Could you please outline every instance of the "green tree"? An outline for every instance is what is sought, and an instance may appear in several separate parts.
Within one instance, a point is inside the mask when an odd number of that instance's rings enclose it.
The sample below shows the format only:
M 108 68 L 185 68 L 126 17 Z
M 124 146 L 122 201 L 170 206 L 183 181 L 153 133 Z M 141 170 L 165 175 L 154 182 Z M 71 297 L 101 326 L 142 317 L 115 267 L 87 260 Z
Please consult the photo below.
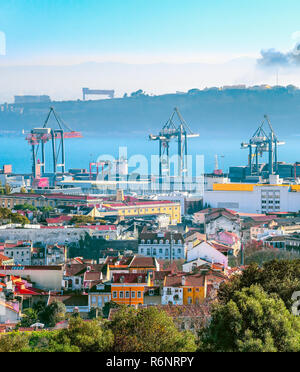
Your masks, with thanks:
M 24 210 L 37 211 L 37 207 L 34 206 L 34 205 L 27 203 L 23 203 L 25 204 L 19 204 L 15 206 L 14 207 L 15 210 Z
M 29 219 L 25 216 L 22 215 L 18 213 L 13 213 L 11 217 L 12 224 L 13 223 L 23 224 L 22 225 L 28 224 L 30 223 Z
M 102 316 L 103 312 L 102 313 L 102 308 L 97 307 L 93 307 L 93 309 L 92 307 L 88 314 L 89 319 L 93 319 L 98 318 L 101 316 Z
M 10 185 L 6 183 L 4 187 L 4 191 L 6 195 L 10 194 L 12 189 L 11 190 L 11 186 Z
M 275 295 L 268 295 L 259 285 L 253 285 L 249 288 L 244 288 L 240 291 L 234 291 L 231 299 L 225 304 L 220 303 L 215 305 L 212 311 L 212 315 L 210 325 L 200 333 L 200 351 L 239 352 L 291 352 L 300 351 L 300 319 L 289 312 L 285 306 L 283 301 Z
M 74 215 L 70 221 L 70 224 L 81 224 L 92 223 L 94 222 L 94 218 L 90 216 L 79 215 Z
M 71 318 L 69 322 L 69 328 L 61 330 L 58 336 L 57 341 L 60 345 L 66 343 L 75 346 L 82 352 L 96 352 L 107 351 L 112 347 L 113 343 L 114 337 L 111 331 L 102 326 L 101 322 L 99 320 L 85 321 L 79 317 L 75 318 Z
M 45 307 L 44 311 L 40 312 L 39 315 L 41 321 L 45 324 L 50 327 L 54 327 L 57 323 L 65 319 L 66 312 L 66 308 L 64 304 L 62 302 L 58 301 L 54 301 L 49 305 Z
M 40 331 L 36 332 L 33 332 L 30 334 L 28 346 L 24 347 L 21 351 L 26 352 L 80 352 L 79 348 L 75 346 L 70 344 L 70 340 L 65 338 L 62 343 L 62 340 L 60 337 L 60 331 Z
M 55 209 L 51 206 L 45 206 L 41 207 L 41 212 L 44 213 L 50 212 L 54 210 Z
M 0 218 L 3 219 L 11 219 L 12 213 L 10 209 L 6 208 L 0 207 Z
M 274 293 L 278 295 L 284 302 L 289 310 L 292 304 L 292 299 L 291 299 L 293 292 L 298 291 L 300 287 L 300 259 L 296 259 L 294 260 L 273 260 L 265 263 L 260 267 L 257 263 L 252 263 L 247 269 L 243 271 L 242 275 L 238 275 L 234 277 L 228 282 L 221 285 L 218 294 L 218 299 L 223 303 L 227 303 L 232 297 L 235 291 L 239 291 L 246 287 L 249 287 L 253 284 L 261 285 L 264 290 L 269 294 Z
M 29 338 L 27 334 L 16 331 L 12 331 L 14 332 L 8 334 L 4 334 L 0 336 L 0 352 L 20 352 L 21 350 L 29 346 Z
M 154 307 L 150 307 L 143 309 L 135 309 L 131 307 L 122 307 L 116 313 L 108 326 L 114 335 L 114 344 L 111 351 L 116 352 L 192 352 L 196 350 L 195 336 L 191 333 L 187 331 L 181 333 L 176 327 L 172 318 L 167 315 L 165 311 L 161 311 Z
M 38 316 L 37 312 L 34 309 L 30 308 L 26 308 L 28 309 L 24 309 L 23 314 L 20 325 L 22 327 L 29 327 L 33 324 L 37 322 L 38 322 Z
M 259 265 L 261 265 L 267 262 L 275 260 L 275 259 L 280 260 L 291 260 L 295 259 L 300 258 L 300 254 L 296 252 L 286 251 L 277 249 L 265 249 L 260 251 L 252 253 L 245 258 L 245 264 L 248 265 L 252 263 L 256 263 Z
M 116 308 L 120 308 L 120 305 L 115 302 L 111 301 L 110 302 L 106 302 L 103 307 L 102 309 L 102 313 L 104 318 L 108 318 L 110 310 L 111 309 Z

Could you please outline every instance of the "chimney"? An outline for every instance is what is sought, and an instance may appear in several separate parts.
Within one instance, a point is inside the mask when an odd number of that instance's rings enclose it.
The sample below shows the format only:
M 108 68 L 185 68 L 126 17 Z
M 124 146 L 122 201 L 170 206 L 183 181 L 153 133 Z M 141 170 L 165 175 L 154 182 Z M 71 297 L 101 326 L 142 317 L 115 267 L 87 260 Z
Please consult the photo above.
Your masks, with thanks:
M 185 286 L 186 281 L 186 277 L 184 276 L 182 276 L 182 286 Z

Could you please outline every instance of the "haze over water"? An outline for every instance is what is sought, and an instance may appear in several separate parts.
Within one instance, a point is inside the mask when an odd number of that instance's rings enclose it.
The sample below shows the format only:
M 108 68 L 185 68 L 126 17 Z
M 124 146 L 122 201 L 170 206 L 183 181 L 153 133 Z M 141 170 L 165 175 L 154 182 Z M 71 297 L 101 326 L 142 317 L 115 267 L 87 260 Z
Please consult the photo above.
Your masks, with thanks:
M 90 161 L 95 161 L 99 156 L 107 154 L 118 159 L 119 147 L 127 147 L 128 158 L 134 155 L 143 155 L 147 157 L 150 166 L 150 161 L 151 155 L 158 155 L 158 143 L 149 141 L 146 136 L 128 136 L 124 137 L 90 137 L 86 136 L 80 139 L 66 139 L 65 143 L 66 151 L 66 169 L 75 168 L 84 168 L 88 169 Z M 205 172 L 211 172 L 214 168 L 215 154 L 219 154 L 219 167 L 226 173 L 230 166 L 238 166 L 247 164 L 248 150 L 240 150 L 240 143 L 248 139 L 245 138 L 227 140 L 229 139 L 204 138 L 200 136 L 199 138 L 191 139 L 188 146 L 189 152 L 193 157 L 194 162 L 196 155 L 204 155 L 204 160 Z M 27 173 L 31 172 L 31 149 L 24 137 L 6 137 L 4 136 L 0 138 L 0 167 L 3 164 L 13 164 L 13 172 L 23 173 Z M 279 161 L 291 162 L 300 161 L 300 148 L 299 150 L 300 136 L 282 138 L 287 143 L 279 148 Z M 51 147 L 49 142 L 46 152 L 48 160 L 48 170 L 51 169 Z M 171 146 L 171 155 L 177 150 L 177 143 L 173 142 Z M 134 171 L 134 166 L 128 171 Z

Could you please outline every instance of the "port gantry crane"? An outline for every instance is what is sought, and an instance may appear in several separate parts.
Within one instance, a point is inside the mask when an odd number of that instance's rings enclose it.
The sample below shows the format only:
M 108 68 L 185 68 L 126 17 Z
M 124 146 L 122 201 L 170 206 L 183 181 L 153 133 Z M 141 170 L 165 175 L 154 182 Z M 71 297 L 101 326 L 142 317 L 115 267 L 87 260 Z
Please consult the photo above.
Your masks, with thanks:
M 263 153 L 268 153 L 268 171 L 269 175 L 276 174 L 278 173 L 278 146 L 285 144 L 285 142 L 279 141 L 274 131 L 270 121 L 267 115 L 264 115 L 264 119 L 261 124 L 250 139 L 248 143 L 241 143 L 241 148 L 243 149 L 248 148 L 249 150 L 248 165 L 250 169 L 250 175 L 260 175 L 259 165 L 259 157 L 263 157 Z M 267 134 L 267 129 L 264 129 L 265 124 L 271 133 Z
M 149 140 L 159 141 L 159 178 L 160 190 L 162 184 L 163 176 L 170 176 L 170 164 L 169 160 L 170 150 L 170 143 L 173 139 L 177 140 L 178 146 L 177 152 L 178 158 L 178 176 L 181 180 L 184 186 L 184 177 L 187 171 L 188 138 L 197 137 L 200 135 L 198 134 L 194 134 L 191 130 L 188 125 L 183 118 L 179 111 L 177 107 L 175 107 L 173 112 L 168 120 L 162 128 L 158 135 L 149 134 Z M 175 117 L 179 120 L 179 124 L 176 124 Z
M 52 144 L 53 174 L 56 176 L 59 168 L 61 168 L 61 173 L 65 173 L 65 153 L 64 138 L 81 138 L 82 136 L 81 132 L 74 131 L 69 128 L 67 124 L 63 122 L 63 121 L 55 111 L 53 107 L 51 107 L 42 128 L 33 128 L 25 138 L 32 147 L 32 170 L 33 178 L 36 178 L 38 174 L 37 170 L 37 166 L 40 165 L 42 175 L 45 174 L 46 167 L 45 146 L 47 142 L 51 140 Z M 48 126 L 51 115 L 53 116 L 56 122 L 57 126 L 56 128 L 51 128 Z M 37 158 L 41 151 L 41 161 Z

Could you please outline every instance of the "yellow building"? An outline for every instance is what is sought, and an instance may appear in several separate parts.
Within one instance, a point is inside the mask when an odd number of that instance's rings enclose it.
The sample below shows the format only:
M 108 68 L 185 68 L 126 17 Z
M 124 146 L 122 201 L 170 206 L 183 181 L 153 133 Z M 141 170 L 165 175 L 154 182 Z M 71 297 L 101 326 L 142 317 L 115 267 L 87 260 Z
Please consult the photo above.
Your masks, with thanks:
M 205 275 L 199 274 L 195 275 L 190 275 L 186 277 L 182 277 L 183 300 L 183 304 L 185 305 L 194 304 L 198 304 L 202 302 L 206 296 L 206 282 Z
M 122 304 L 136 307 L 144 303 L 144 297 L 145 287 L 150 286 L 150 276 L 146 274 L 140 273 L 127 273 L 122 274 L 118 273 L 113 275 L 113 279 L 111 285 L 111 300 L 116 303 L 122 305 Z
M 88 291 L 89 301 L 89 311 L 93 308 L 101 308 L 106 304 L 104 303 L 110 302 L 111 298 L 111 285 L 108 283 L 102 282 L 104 283 L 99 283 L 95 285 Z
M 111 202 L 103 203 L 103 207 L 107 208 L 108 211 L 115 210 L 119 216 L 127 217 L 134 216 L 138 216 L 157 215 L 164 214 L 168 215 L 170 220 L 170 224 L 175 225 L 181 222 L 181 207 L 179 202 L 167 201 L 158 201 L 156 200 L 152 201 L 146 200 L 148 201 L 128 202 L 117 202 L 119 203 Z M 102 216 L 105 217 L 105 211 Z

